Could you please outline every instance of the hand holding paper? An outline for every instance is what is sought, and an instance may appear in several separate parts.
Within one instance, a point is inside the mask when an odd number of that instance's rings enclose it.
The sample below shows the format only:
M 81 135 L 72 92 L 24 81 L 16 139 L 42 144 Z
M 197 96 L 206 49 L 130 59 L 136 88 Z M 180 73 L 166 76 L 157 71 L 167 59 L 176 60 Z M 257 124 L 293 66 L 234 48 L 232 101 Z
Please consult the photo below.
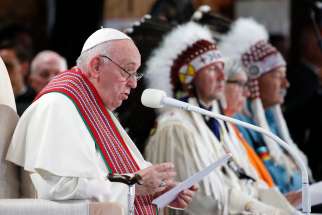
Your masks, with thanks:
M 191 203 L 193 197 L 198 190 L 200 188 L 196 185 L 194 185 L 188 189 L 185 190 L 179 193 L 174 200 L 170 203 L 169 203 L 168 207 L 176 208 L 177 209 L 182 209 L 182 210 L 188 207 Z
M 178 194 L 184 190 L 189 188 L 200 181 L 206 176 L 211 173 L 214 169 L 225 164 L 231 157 L 231 154 L 227 154 L 215 162 L 211 164 L 199 172 L 188 178 L 173 188 L 162 195 L 153 200 L 153 204 L 157 205 L 158 208 L 163 208 L 166 206 L 176 198 Z

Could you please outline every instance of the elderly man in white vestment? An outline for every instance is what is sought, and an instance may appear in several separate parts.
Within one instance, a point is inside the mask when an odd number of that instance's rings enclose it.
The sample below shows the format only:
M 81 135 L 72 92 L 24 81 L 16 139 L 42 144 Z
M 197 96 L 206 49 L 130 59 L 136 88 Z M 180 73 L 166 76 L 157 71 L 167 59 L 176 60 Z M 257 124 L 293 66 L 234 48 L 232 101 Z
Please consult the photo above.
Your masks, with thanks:
M 173 163 L 165 163 L 153 165 L 145 161 L 112 112 L 128 98 L 131 90 L 137 86 L 137 81 L 141 76 L 137 71 L 141 63 L 139 51 L 132 40 L 122 32 L 108 28 L 103 28 L 93 33 L 86 41 L 77 62 L 77 67 L 69 71 L 64 72 L 55 77 L 38 95 L 35 101 L 22 116 L 14 133 L 12 141 L 6 159 L 21 166 L 31 173 L 31 177 L 39 198 L 56 200 L 75 199 L 87 199 L 99 201 L 119 202 L 125 210 L 126 214 L 149 215 L 158 213 L 152 203 L 153 198 L 175 185 Z M 128 194 L 129 189 L 126 184 L 106 180 L 107 173 L 132 174 L 138 174 L 140 179 L 135 186 L 135 197 Z M 180 193 L 170 206 L 184 208 L 189 204 L 197 187 L 193 187 Z
M 166 91 L 168 95 L 189 103 L 218 113 L 220 108 L 217 101 L 223 93 L 225 77 L 224 72 L 224 60 L 213 39 L 209 30 L 195 23 L 191 22 L 177 27 L 168 34 L 147 62 L 146 76 L 148 80 L 148 86 Z M 232 141 L 227 124 L 192 112 L 171 108 L 160 110 L 160 115 L 157 120 L 157 128 L 150 138 L 145 150 L 146 158 L 154 163 L 169 161 L 174 162 L 177 172 L 177 180 L 182 180 L 205 167 L 228 152 L 237 149 Z M 253 178 L 244 168 L 248 166 L 255 172 L 249 163 L 243 164 L 242 160 L 246 160 L 247 154 L 241 155 L 233 152 L 233 160 L 229 164 L 217 169 L 201 181 L 199 191 L 185 213 L 192 215 L 201 214 L 205 215 L 216 214 L 291 214 L 296 212 L 283 197 L 280 193 L 273 193 L 281 199 L 282 204 L 278 205 L 263 195 L 268 189 L 261 184 L 257 177 Z

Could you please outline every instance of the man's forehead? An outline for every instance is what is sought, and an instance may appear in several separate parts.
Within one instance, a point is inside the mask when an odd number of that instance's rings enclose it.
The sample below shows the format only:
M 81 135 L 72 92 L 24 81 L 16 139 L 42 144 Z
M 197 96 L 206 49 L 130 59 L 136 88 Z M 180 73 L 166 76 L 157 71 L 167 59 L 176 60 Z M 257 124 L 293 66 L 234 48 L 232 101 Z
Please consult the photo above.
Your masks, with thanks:
M 271 73 L 275 75 L 281 75 L 286 74 L 286 67 L 284 66 L 280 67 L 279 67 L 273 70 Z
M 38 64 L 37 68 L 40 70 L 49 69 L 47 70 L 52 69 L 58 69 L 62 66 L 58 63 L 60 62 L 55 62 L 51 61 L 49 62 L 43 62 Z
M 4 62 L 6 66 L 14 66 L 19 64 L 19 63 L 18 59 L 14 53 L 10 54 L 11 53 L 5 54 L 4 54 L 0 52 L 0 56 L 2 57 L 3 61 Z
M 8 48 L 4 49 L 0 49 L 0 56 L 2 56 L 2 58 L 7 57 L 16 57 L 16 54 L 14 49 L 8 49 L 10 48 L 6 49 Z
M 269 72 L 265 73 L 258 78 L 261 79 L 261 77 L 272 77 L 285 76 L 286 74 L 286 67 L 282 66 L 284 67 L 280 67 L 276 68 Z
M 133 42 L 134 41 L 126 40 L 121 40 L 123 41 L 116 42 L 112 48 L 107 50 L 107 51 L 111 57 L 116 59 L 116 57 L 119 61 L 123 61 L 124 64 L 136 64 L 140 63 L 141 59 L 141 56 L 137 48 Z
M 205 68 L 215 68 L 224 69 L 224 62 L 220 61 L 215 61 L 217 62 L 214 62 L 204 67 Z

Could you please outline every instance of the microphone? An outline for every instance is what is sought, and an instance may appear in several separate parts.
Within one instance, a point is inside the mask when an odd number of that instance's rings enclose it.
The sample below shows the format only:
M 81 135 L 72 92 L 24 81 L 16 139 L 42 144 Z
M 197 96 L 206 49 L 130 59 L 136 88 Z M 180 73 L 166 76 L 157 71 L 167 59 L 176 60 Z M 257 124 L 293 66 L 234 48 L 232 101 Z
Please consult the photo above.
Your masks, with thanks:
M 143 91 L 141 98 L 141 102 L 144 106 L 152 108 L 163 108 L 162 99 L 167 97 L 166 93 L 163 91 L 155 89 L 147 89 Z
M 162 108 L 165 106 L 169 106 L 183 109 L 187 109 L 189 105 L 190 104 L 171 98 L 172 97 L 167 97 L 166 93 L 164 91 L 155 89 L 147 89 L 145 90 L 144 90 L 141 97 L 141 101 L 144 106 L 152 108 Z
M 260 133 L 269 137 L 275 141 L 290 153 L 293 157 L 296 163 L 299 167 L 301 172 L 302 186 L 302 212 L 305 214 L 310 214 L 311 210 L 311 205 L 309 193 L 309 185 L 308 172 L 304 163 L 294 148 L 272 133 L 262 128 L 239 120 L 206 110 L 188 103 L 184 102 L 178 100 L 167 96 L 165 92 L 161 90 L 153 89 L 147 89 L 142 92 L 141 101 L 144 106 L 152 108 L 162 108 L 166 106 L 170 107 L 179 108 L 185 110 L 194 112 L 211 117 L 232 123 L 254 130 Z

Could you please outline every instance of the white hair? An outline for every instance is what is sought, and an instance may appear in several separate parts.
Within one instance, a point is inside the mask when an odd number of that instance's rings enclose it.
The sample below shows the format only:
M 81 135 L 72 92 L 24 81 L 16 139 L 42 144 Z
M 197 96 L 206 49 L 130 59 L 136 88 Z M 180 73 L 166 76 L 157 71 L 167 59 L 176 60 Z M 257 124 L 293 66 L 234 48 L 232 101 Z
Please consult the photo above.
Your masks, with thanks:
M 268 33 L 265 27 L 257 22 L 251 18 L 240 18 L 232 24 L 231 29 L 227 34 L 223 36 L 218 46 L 223 55 L 228 57 L 240 59 L 242 54 L 246 52 L 250 47 L 258 42 L 258 41 L 263 40 L 268 41 Z
M 227 80 L 231 80 L 235 79 L 236 75 L 241 74 L 245 74 L 247 77 L 247 75 L 241 63 L 238 59 L 234 58 L 225 58 L 224 61 L 225 67 L 224 65 L 225 76 Z
M 99 54 L 106 54 L 107 46 L 108 46 L 107 43 L 109 42 L 104 42 L 94 46 L 94 47 L 83 52 L 81 54 L 78 58 L 76 62 L 77 67 L 81 69 L 82 71 L 87 72 L 88 65 L 91 59 Z
M 66 59 L 57 53 L 53 51 L 49 50 L 45 50 L 40 52 L 33 58 L 31 65 L 31 74 L 36 73 L 38 70 L 38 66 L 43 63 L 53 59 L 58 63 L 60 71 L 61 71 L 67 70 L 67 64 Z

